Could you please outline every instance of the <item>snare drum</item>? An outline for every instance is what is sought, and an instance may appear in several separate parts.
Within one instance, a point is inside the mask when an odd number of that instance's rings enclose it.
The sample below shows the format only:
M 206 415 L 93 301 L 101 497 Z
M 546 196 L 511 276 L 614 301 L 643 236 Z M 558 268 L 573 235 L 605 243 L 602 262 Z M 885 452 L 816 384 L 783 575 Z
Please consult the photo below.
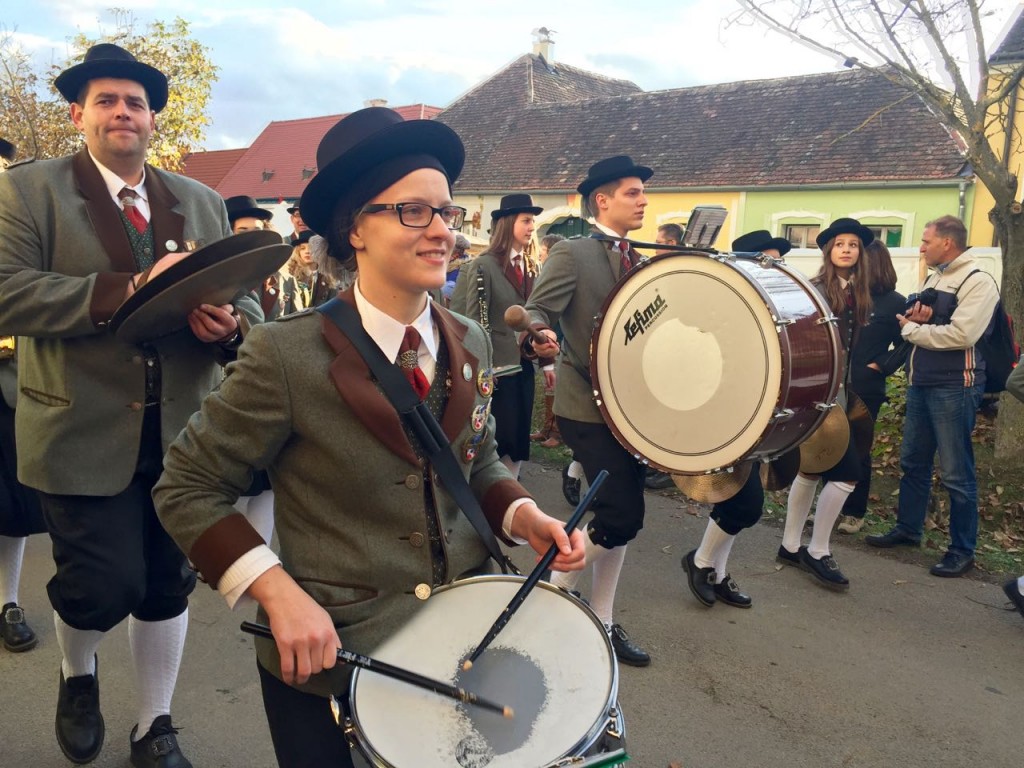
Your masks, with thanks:
M 625 448 L 663 471 L 681 474 L 702 474 L 730 467 L 742 461 L 774 457 L 798 445 L 813 432 L 835 400 L 839 388 L 842 360 L 835 320 L 824 300 L 807 280 L 779 260 L 739 258 L 727 253 L 716 255 L 680 253 L 660 256 L 640 264 L 615 286 L 596 321 L 591 348 L 591 371 L 595 398 L 609 427 Z
M 559 764 L 563 758 L 584 756 L 621 747 L 623 725 L 617 709 L 617 668 L 609 639 L 599 619 L 582 603 L 546 582 L 540 582 L 468 673 L 460 667 L 523 583 L 522 577 L 483 575 L 438 588 L 404 628 L 373 651 L 373 657 L 455 685 L 515 709 L 515 718 L 509 719 L 364 670 L 355 670 L 351 678 L 349 712 L 344 722 L 349 740 L 374 768 L 538 768 Z

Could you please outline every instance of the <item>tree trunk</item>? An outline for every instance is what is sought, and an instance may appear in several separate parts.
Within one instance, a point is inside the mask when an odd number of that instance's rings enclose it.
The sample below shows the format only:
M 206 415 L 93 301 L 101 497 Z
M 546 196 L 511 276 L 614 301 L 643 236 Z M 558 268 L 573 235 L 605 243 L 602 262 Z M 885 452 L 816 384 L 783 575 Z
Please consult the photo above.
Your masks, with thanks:
M 1024 332 L 1024 216 L 1020 203 L 1014 202 L 1004 207 L 999 205 L 989 214 L 1003 250 L 1002 287 L 1001 294 L 1006 311 L 1015 320 L 1018 342 Z M 1005 393 L 1000 398 L 999 413 L 996 424 L 995 456 L 1001 460 L 1018 460 L 1024 457 L 1024 405 L 1011 395 Z

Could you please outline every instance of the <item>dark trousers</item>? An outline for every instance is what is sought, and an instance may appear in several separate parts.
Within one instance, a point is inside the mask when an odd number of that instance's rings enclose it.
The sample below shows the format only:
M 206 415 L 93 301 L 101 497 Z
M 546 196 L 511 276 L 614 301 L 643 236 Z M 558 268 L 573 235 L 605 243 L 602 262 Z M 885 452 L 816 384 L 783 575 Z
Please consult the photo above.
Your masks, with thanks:
M 0 535 L 12 537 L 22 537 L 46 531 L 37 495 L 35 491 L 24 486 L 17 480 L 17 462 L 15 436 L 14 409 L 10 408 L 4 399 L 0 396 Z
M 758 464 L 754 464 L 746 482 L 734 496 L 713 506 L 710 516 L 726 534 L 735 535 L 745 529 L 754 526 L 762 516 L 764 499 L 764 494 Z
M 51 539 L 56 572 L 47 586 L 51 604 L 64 622 L 77 629 L 106 631 L 114 627 L 130 614 L 143 621 L 161 621 L 180 615 L 187 607 L 187 599 L 195 584 L 195 576 L 184 555 L 159 522 L 150 494 L 162 468 L 162 453 L 159 435 L 159 408 L 147 408 L 136 472 L 127 488 L 115 496 L 103 497 L 39 494 L 45 520 Z
M 588 527 L 590 538 L 596 544 L 609 548 L 624 545 L 633 540 L 642 528 L 645 510 L 644 493 L 645 466 L 639 462 L 617 441 L 607 425 L 572 420 L 560 417 L 556 418 L 563 441 L 571 448 L 575 460 L 580 462 L 590 484 L 602 469 L 609 471 L 609 476 L 602 486 L 591 508 L 594 516 Z
M 498 457 L 508 455 L 512 461 L 529 461 L 531 444 L 529 438 L 535 394 L 535 375 L 533 362 L 523 359 L 521 372 L 497 378 L 491 402 L 491 409 L 495 419 Z
M 861 470 L 860 479 L 854 490 L 847 498 L 842 510 L 842 514 L 862 519 L 866 515 L 872 470 L 872 458 L 870 450 L 861 459 Z M 859 395 L 871 414 L 873 422 L 877 423 L 877 420 L 881 405 L 885 402 L 885 394 L 878 395 Z
M 353 768 L 350 750 L 342 729 L 335 722 L 328 699 L 300 691 L 286 684 L 268 672 L 257 663 L 262 691 L 264 706 L 279 768 Z

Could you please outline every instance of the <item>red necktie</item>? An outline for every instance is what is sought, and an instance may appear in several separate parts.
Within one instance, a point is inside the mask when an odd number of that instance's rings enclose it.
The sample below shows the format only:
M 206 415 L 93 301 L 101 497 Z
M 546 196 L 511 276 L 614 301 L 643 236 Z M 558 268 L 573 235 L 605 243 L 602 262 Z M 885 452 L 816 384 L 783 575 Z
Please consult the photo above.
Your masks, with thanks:
M 403 372 L 418 396 L 423 400 L 429 391 L 430 385 L 418 362 L 418 352 L 421 340 L 420 333 L 413 327 L 407 325 L 402 343 L 399 349 L 398 362 Z
M 128 219 L 133 225 L 139 234 L 144 234 L 148 226 L 148 223 L 136 206 L 136 195 L 130 188 L 126 186 L 117 194 L 122 203 L 122 209 Z
M 618 248 L 620 251 L 620 277 L 624 275 L 633 268 L 633 264 L 629 254 L 629 244 L 623 240 L 619 240 Z
M 522 288 L 524 281 L 524 274 L 521 262 L 521 257 L 518 256 L 513 259 L 514 269 L 518 287 Z

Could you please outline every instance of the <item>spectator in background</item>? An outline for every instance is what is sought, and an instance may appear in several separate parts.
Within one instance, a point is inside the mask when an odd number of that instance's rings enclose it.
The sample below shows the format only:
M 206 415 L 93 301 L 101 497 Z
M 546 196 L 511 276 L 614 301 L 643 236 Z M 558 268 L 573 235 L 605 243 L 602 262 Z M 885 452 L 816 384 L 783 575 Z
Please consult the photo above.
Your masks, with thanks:
M 874 240 L 866 248 L 865 268 L 872 302 L 872 311 L 867 325 L 861 329 L 858 340 L 851 351 L 851 390 L 863 401 L 871 415 L 873 422 L 877 420 L 881 405 L 886 401 L 886 379 L 904 364 L 909 350 L 902 338 L 896 315 L 905 309 L 906 298 L 895 290 L 897 277 L 888 248 L 880 240 Z M 871 480 L 872 460 L 870 449 L 862 457 L 860 480 L 845 502 L 837 529 L 840 533 L 849 534 L 858 532 L 864 525 Z
M 684 231 L 680 225 L 673 223 L 668 223 L 659 226 L 657 232 L 656 243 L 664 245 L 679 245 L 683 243 Z M 663 255 L 674 252 L 673 251 L 665 249 L 660 249 L 655 252 L 656 255 Z
M 462 266 L 469 262 L 471 258 L 467 253 L 470 246 L 469 240 L 459 232 L 455 239 L 455 245 L 449 261 L 445 284 L 441 289 L 442 303 L 448 307 Z
M 961 219 L 945 215 L 925 225 L 920 251 L 927 265 L 935 271 L 926 278 L 921 291 L 935 290 L 929 302 L 916 301 L 908 312 L 897 315 L 903 338 L 911 344 L 908 361 L 908 383 L 900 462 L 902 471 L 896 525 L 886 533 L 865 538 L 870 545 L 883 548 L 920 545 L 932 483 L 934 457 L 938 452 L 942 482 L 950 496 L 950 544 L 941 561 L 929 570 L 932 575 L 958 578 L 973 567 L 978 523 L 977 486 L 972 439 L 976 413 L 984 391 L 986 365 L 974 346 L 989 326 L 1000 294 L 989 273 L 974 274 L 979 264 L 968 251 L 966 229 Z
M 293 245 L 303 233 L 309 231 L 309 229 L 304 222 L 300 213 L 298 203 L 285 209 L 289 213 L 293 230 L 285 240 Z
M 267 229 L 267 225 L 273 214 L 268 210 L 259 207 L 255 199 L 249 196 L 242 195 L 228 198 L 224 201 L 228 214 L 228 219 L 234 234 L 246 231 Z

